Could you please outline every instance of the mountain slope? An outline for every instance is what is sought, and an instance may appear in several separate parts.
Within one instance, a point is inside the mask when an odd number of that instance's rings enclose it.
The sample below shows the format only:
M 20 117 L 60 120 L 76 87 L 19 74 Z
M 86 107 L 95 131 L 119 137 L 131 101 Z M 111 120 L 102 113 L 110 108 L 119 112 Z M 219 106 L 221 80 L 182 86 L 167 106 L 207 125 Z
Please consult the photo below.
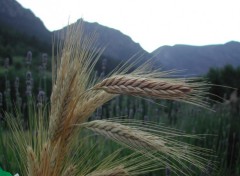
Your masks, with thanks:
M 0 33 L 0 43 L 5 46 L 14 47 L 14 40 L 16 41 L 16 45 L 23 47 L 26 47 L 26 50 L 31 49 L 30 45 L 41 42 L 45 42 L 47 47 L 51 48 L 51 40 L 52 32 L 48 31 L 40 19 L 38 18 L 28 9 L 23 8 L 17 1 L 13 0 L 0 0 L 0 24 L 1 28 Z M 133 56 L 134 54 L 138 53 L 146 59 L 152 56 L 142 48 L 139 44 L 134 42 L 131 38 L 117 30 L 103 26 L 97 23 L 91 23 L 85 22 L 85 30 L 89 32 L 96 32 L 98 36 L 97 42 L 99 46 L 106 47 L 103 54 L 105 56 L 119 61 L 126 60 Z M 22 41 L 29 37 L 30 37 L 25 46 L 26 41 Z M 0 52 L 6 50 L 6 48 L 0 48 Z M 19 49 L 14 49 L 12 53 L 13 53 Z M 22 35 L 24 37 L 18 37 Z M 8 51 L 9 54 L 9 48 Z
M 34 15 L 31 11 L 22 7 L 19 3 L 14 0 L 0 0 L 0 57 L 7 57 L 11 58 L 12 56 L 21 55 L 26 55 L 27 51 L 31 50 L 34 55 L 39 54 L 42 52 L 47 52 L 49 55 L 51 52 L 51 33 L 45 27 L 41 20 Z
M 14 0 L 0 0 L 0 23 L 1 27 L 4 26 L 15 29 L 19 32 L 20 32 L 28 36 L 34 37 L 40 40 L 45 41 L 49 43 L 51 42 L 51 32 L 48 31 L 40 19 L 38 18 L 28 9 L 23 8 L 19 3 Z
M 165 67 L 163 68 L 172 69 L 185 70 L 184 73 L 191 75 L 201 75 L 207 73 L 210 67 L 222 67 L 228 64 L 235 66 L 240 65 L 240 43 L 232 41 L 222 45 L 218 45 L 196 46 L 185 45 L 165 46 L 161 47 L 155 50 L 152 54 L 158 58 L 159 62 Z
M 105 49 L 103 53 L 103 55 L 120 61 L 124 61 L 132 57 L 133 55 L 138 54 L 142 56 L 145 60 L 149 59 L 153 56 L 150 54 L 142 48 L 139 44 L 134 42 L 130 37 L 124 34 L 118 30 L 101 25 L 97 23 L 91 23 L 84 21 L 84 30 L 88 33 L 96 33 L 97 37 L 96 44 L 101 47 L 104 47 Z M 67 29 L 66 28 L 66 27 L 62 29 L 57 31 L 54 31 L 55 33 L 60 32 Z M 76 23 L 80 21 L 78 19 L 78 21 Z

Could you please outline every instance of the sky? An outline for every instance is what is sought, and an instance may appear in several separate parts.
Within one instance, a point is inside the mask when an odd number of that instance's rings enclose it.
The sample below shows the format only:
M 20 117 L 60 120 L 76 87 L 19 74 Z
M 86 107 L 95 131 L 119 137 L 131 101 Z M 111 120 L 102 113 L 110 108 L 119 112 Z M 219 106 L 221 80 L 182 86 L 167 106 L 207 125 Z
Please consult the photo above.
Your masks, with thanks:
M 195 45 L 222 44 L 233 40 L 236 41 L 240 41 L 240 0 L 17 0 L 23 7 L 31 9 L 34 14 L 42 20 L 47 29 L 51 31 L 60 29 L 68 24 L 68 22 L 72 23 L 81 18 L 89 22 L 97 22 L 102 25 L 110 27 L 119 30 L 123 33 L 131 37 L 135 42 L 140 44 L 146 51 L 151 52 L 161 46 L 166 45 L 184 44 Z

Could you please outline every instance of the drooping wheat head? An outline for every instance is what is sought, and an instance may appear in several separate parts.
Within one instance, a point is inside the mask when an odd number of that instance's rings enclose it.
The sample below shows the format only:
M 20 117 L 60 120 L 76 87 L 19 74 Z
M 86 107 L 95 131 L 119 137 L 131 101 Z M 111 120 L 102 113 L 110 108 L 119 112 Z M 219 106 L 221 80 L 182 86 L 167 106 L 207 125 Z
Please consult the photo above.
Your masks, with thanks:
M 140 96 L 148 97 L 152 97 L 158 99 L 179 99 L 184 97 L 188 94 L 191 93 L 191 87 L 187 85 L 181 84 L 176 84 L 162 80 L 152 79 L 137 77 L 132 77 L 128 75 L 124 75 L 122 76 L 114 76 L 106 79 L 101 82 L 95 86 L 94 87 L 95 90 L 101 89 L 111 94 L 122 94 Z

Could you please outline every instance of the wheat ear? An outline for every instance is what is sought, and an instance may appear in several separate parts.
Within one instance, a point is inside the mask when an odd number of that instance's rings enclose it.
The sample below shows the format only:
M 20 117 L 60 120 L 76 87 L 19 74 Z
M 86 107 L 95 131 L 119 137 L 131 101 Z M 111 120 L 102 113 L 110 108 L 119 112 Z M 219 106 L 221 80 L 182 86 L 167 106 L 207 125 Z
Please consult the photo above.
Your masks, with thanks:
M 173 83 L 169 82 L 159 79 L 143 78 L 126 75 L 116 75 L 118 76 L 113 76 L 104 80 L 96 85 L 95 85 L 93 89 L 99 90 L 100 89 L 112 94 L 123 94 L 139 96 L 152 97 L 159 99 L 177 99 L 185 97 L 187 94 L 191 93 L 192 89 L 192 88 L 187 85 L 183 83 Z
M 200 156 L 201 151 L 194 147 L 174 140 L 167 136 L 163 136 L 155 135 L 149 132 L 143 131 L 137 128 L 131 127 L 126 126 L 119 123 L 109 121 L 105 120 L 94 120 L 96 121 L 87 122 L 81 125 L 90 130 L 106 137 L 117 142 L 126 146 L 131 149 L 141 153 L 146 154 L 146 156 L 156 160 L 164 165 L 171 162 L 172 166 L 171 167 L 177 170 L 181 171 L 180 167 L 174 164 L 170 159 L 174 160 L 181 165 L 181 168 L 189 168 L 185 163 L 190 163 L 194 165 L 200 169 L 204 168 L 205 159 Z M 188 147 L 188 152 L 186 156 L 185 148 Z M 181 172 L 185 175 L 187 173 Z
M 49 144 L 47 143 L 45 143 L 41 152 L 40 161 L 40 166 L 39 170 L 40 176 L 43 175 L 47 176 L 51 174 L 48 174 L 51 172 L 50 167 L 50 157 Z
M 125 168 L 123 166 L 119 166 L 117 167 L 116 167 L 112 169 L 106 170 L 96 171 L 87 175 L 88 176 L 127 176 L 129 175 L 127 171 L 123 169 Z
M 65 171 L 63 174 L 63 176 L 73 176 L 75 174 L 76 168 L 74 165 L 70 165 Z
M 51 98 L 51 110 L 50 117 L 49 132 L 51 143 L 55 143 L 61 136 L 62 132 L 64 131 L 69 120 L 72 116 L 72 110 L 75 106 L 79 95 L 84 93 L 87 88 L 89 81 L 91 73 L 92 75 L 93 68 L 98 59 L 101 49 L 94 48 L 95 39 L 95 35 L 84 35 L 83 25 L 83 21 L 81 21 L 75 25 L 68 26 L 66 32 L 61 36 L 64 40 L 62 44 L 62 41 L 57 51 L 57 57 L 53 59 L 53 88 Z
M 49 134 L 52 141 L 56 142 L 59 138 L 61 135 L 62 131 L 64 131 L 64 128 L 66 124 L 67 119 L 69 116 L 71 109 L 70 107 L 74 106 L 74 102 L 73 100 L 75 95 L 73 90 L 72 87 L 76 86 L 76 78 L 74 75 L 74 77 L 70 79 L 73 81 L 67 82 L 70 85 L 68 86 L 64 86 L 67 87 L 63 89 L 59 92 L 55 91 L 54 90 L 57 90 L 57 86 L 54 87 L 53 91 L 51 98 L 51 103 L 53 104 L 55 103 L 57 107 L 52 107 L 51 112 L 50 122 L 49 129 Z
M 99 107 L 102 106 L 102 105 L 115 97 L 115 95 L 107 93 L 103 91 L 97 91 L 99 92 L 93 91 L 89 91 L 89 92 L 85 94 L 85 95 L 82 99 L 79 104 L 75 109 L 73 115 L 72 122 L 71 120 L 71 125 L 76 124 L 82 123 L 87 121 L 89 116 Z
M 84 127 L 100 134 L 111 139 L 116 140 L 120 142 L 128 145 L 132 147 L 133 148 L 144 150 L 145 149 L 156 149 L 160 150 L 165 151 L 167 148 L 164 141 L 163 141 L 158 137 L 146 132 L 141 131 L 136 129 L 133 129 L 127 126 L 120 124 L 121 123 L 110 122 L 103 120 L 96 120 L 83 124 Z
M 31 176 L 38 176 L 39 174 L 39 167 L 35 154 L 33 150 L 29 145 L 27 148 L 27 157 L 28 171 L 28 175 Z

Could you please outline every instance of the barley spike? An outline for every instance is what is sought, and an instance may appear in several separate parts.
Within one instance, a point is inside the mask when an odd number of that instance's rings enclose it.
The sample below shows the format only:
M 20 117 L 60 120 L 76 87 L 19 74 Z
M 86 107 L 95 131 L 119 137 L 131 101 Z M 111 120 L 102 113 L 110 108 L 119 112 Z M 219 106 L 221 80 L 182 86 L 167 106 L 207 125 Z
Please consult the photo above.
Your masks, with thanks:
M 146 132 L 140 131 L 136 129 L 133 129 L 124 125 L 119 124 L 121 123 L 110 122 L 103 120 L 96 120 L 84 124 L 84 128 L 85 127 L 104 136 L 121 142 L 134 147 L 138 149 L 155 149 L 160 150 L 158 149 L 166 150 L 165 144 L 166 143 L 159 138 L 159 137 L 151 135 L 151 134 Z
M 122 166 L 117 166 L 119 167 L 116 167 L 112 169 L 107 170 L 95 171 L 94 172 L 87 175 L 88 176 L 127 176 L 129 175 L 127 171 L 125 170 L 124 169 Z
M 28 171 L 28 175 L 31 176 L 38 176 L 39 174 L 39 166 L 34 152 L 32 148 L 30 147 L 28 147 L 27 150 L 27 157 Z
M 122 94 L 133 95 L 138 96 L 153 97 L 157 99 L 175 99 L 182 98 L 189 93 L 191 93 L 192 89 L 192 88 L 187 85 L 178 83 L 173 83 L 169 82 L 159 79 L 144 78 L 128 76 L 129 75 L 123 75 L 119 76 L 113 76 L 104 80 L 96 85 L 95 85 L 93 89 L 98 90 L 100 89 L 112 94 Z

